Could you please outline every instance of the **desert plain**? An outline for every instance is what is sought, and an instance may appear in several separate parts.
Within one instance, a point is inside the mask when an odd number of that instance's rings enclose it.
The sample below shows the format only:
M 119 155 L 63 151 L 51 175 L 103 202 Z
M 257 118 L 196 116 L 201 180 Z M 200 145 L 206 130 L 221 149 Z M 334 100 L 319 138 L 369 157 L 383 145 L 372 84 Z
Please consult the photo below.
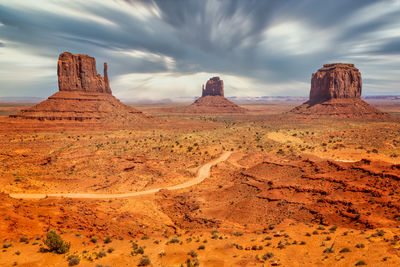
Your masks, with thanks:
M 399 122 L 400 102 L 394 98 L 389 100 L 367 99 L 369 103 L 390 114 L 387 120 L 367 120 L 347 118 L 313 119 L 295 117 L 287 112 L 301 103 L 283 100 L 261 103 L 238 103 L 247 110 L 246 114 L 191 114 L 167 111 L 180 106 L 172 104 L 141 104 L 134 107 L 151 117 L 152 123 L 120 127 L 92 122 L 20 120 L 6 117 L 32 104 L 1 103 L 0 142 L 1 197 L 0 208 L 1 266 L 69 266 L 77 257 L 80 266 L 265 266 L 398 266 L 400 262 L 400 126 Z M 70 242 L 70 250 L 64 254 L 48 252 L 43 242 L 49 230 L 56 230 L 65 242 Z M 123 196 L 124 193 L 147 192 L 142 195 Z

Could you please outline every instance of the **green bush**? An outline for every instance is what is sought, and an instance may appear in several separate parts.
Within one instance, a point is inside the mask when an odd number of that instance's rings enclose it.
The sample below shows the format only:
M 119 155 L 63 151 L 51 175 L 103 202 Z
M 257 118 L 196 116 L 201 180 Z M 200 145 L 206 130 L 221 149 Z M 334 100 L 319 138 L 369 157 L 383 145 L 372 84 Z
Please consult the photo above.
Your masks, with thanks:
M 69 242 L 65 242 L 57 232 L 53 230 L 50 230 L 50 231 L 46 233 L 46 239 L 42 242 L 48 247 L 49 251 L 58 253 L 59 254 L 64 254 L 68 252 L 70 248 L 70 244 Z

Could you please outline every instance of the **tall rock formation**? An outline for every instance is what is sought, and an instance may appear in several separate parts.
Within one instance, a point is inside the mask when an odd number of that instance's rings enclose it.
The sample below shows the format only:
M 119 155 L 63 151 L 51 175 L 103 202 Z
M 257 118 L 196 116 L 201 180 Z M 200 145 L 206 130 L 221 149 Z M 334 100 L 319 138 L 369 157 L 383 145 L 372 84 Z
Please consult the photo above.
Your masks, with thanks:
M 59 57 L 57 68 L 59 92 L 56 93 L 37 105 L 10 116 L 15 118 L 45 120 L 61 120 L 84 121 L 89 120 L 100 121 L 108 121 L 112 123 L 123 123 L 131 121 L 143 121 L 149 118 L 141 112 L 133 108 L 123 104 L 113 96 L 110 88 L 107 70 L 107 63 L 104 63 L 104 78 L 97 73 L 95 58 L 85 55 L 74 55 L 68 52 L 63 52 Z
M 93 92 L 106 93 L 111 94 L 111 90 L 109 84 L 107 70 L 107 65 L 108 64 L 104 63 L 104 78 L 99 74 L 97 72 L 96 67 L 96 63 L 95 58 L 91 57 L 87 55 L 74 55 L 68 52 L 65 52 L 59 55 L 57 74 L 58 74 L 58 79 L 59 91 L 72 91 Z
M 247 110 L 241 107 L 230 101 L 224 97 L 224 85 L 223 81 L 218 77 L 213 77 L 207 81 L 205 88 L 202 85 L 202 97 L 198 98 L 194 103 L 188 106 L 183 108 L 183 110 L 170 110 L 170 112 L 196 113 L 209 114 L 218 114 L 241 113 L 245 113 Z
M 290 113 L 314 117 L 327 117 L 350 118 L 382 118 L 388 116 L 388 114 L 381 112 L 367 103 L 361 100 L 362 84 L 361 74 L 354 64 L 337 63 L 326 64 L 314 74 L 312 74 L 310 96 L 309 101 L 291 110 Z
M 361 98 L 362 83 L 361 74 L 358 69 L 354 67 L 354 64 L 335 63 L 333 64 L 326 64 L 314 74 L 312 74 L 311 86 L 310 95 L 310 101 L 315 103 L 331 99 L 340 98 Z
M 202 97 L 209 96 L 220 96 L 224 97 L 224 85 L 222 79 L 221 81 L 219 77 L 215 77 L 211 78 L 207 81 L 205 89 L 203 84 L 202 93 Z

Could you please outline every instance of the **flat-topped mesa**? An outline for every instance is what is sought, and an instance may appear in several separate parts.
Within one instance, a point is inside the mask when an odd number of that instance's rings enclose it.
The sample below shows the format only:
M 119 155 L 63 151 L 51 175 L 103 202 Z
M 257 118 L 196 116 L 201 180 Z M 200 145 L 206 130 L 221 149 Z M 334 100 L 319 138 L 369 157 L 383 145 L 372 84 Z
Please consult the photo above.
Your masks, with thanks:
M 85 55 L 74 55 L 68 52 L 65 52 L 59 55 L 57 74 L 58 74 L 58 79 L 59 91 L 72 91 L 89 92 L 106 93 L 111 94 L 107 71 L 107 64 L 104 62 L 104 78 L 99 74 L 97 72 L 95 58 Z
M 205 89 L 203 84 L 202 91 L 202 97 L 207 96 L 224 96 L 224 87 L 223 80 L 219 80 L 221 79 L 218 77 L 214 77 L 210 79 L 209 79 L 206 84 L 206 85 Z
M 320 117 L 337 118 L 378 119 L 380 120 L 390 118 L 389 114 L 380 111 L 367 103 L 361 99 L 362 83 L 361 74 L 357 68 L 355 68 L 353 64 L 338 63 L 326 64 L 314 74 L 312 74 L 310 96 L 310 100 L 292 109 L 289 113 L 306 118 L 322 118 Z
M 317 103 L 332 99 L 351 98 L 361 98 L 362 82 L 361 74 L 354 64 L 338 63 L 334 63 L 332 64 L 324 64 L 322 68 L 312 75 L 310 95 L 310 103 Z

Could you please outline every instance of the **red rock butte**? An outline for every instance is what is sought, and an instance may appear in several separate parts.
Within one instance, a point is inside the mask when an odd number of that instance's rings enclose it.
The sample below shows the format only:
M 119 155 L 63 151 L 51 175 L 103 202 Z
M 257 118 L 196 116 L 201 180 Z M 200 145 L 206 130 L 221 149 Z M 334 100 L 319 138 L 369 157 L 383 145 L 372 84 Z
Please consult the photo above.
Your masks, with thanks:
M 224 98 L 224 85 L 222 79 L 221 81 L 219 77 L 214 77 L 210 79 L 209 79 L 206 84 L 206 85 L 205 89 L 203 84 L 202 91 L 202 97 L 209 96 L 223 96 Z
M 44 121 L 42 120 L 97 121 L 107 121 L 115 123 L 121 122 L 122 123 L 133 121 L 137 122 L 150 118 L 141 112 L 133 108 L 123 104 L 116 98 L 112 95 L 107 72 L 107 63 L 104 63 L 104 78 L 97 73 L 95 58 L 85 55 L 74 55 L 68 52 L 64 52 L 59 56 L 57 73 L 58 77 L 59 92 L 55 93 L 46 100 L 28 109 L 22 110 L 18 113 L 9 117 Z
M 208 114 L 238 114 L 245 113 L 247 110 L 241 107 L 230 101 L 224 97 L 224 85 L 223 81 L 218 77 L 213 77 L 206 82 L 206 87 L 202 86 L 202 97 L 198 98 L 194 103 L 186 107 L 181 111 L 184 113 L 190 113 L 197 114 L 195 113 Z
M 342 63 L 334 63 L 332 64 L 326 64 L 315 73 L 312 74 L 310 96 L 309 101 L 291 110 L 289 113 L 311 117 L 326 117 L 349 118 L 361 118 L 380 119 L 390 116 L 361 100 L 362 84 L 361 74 L 354 64 Z

